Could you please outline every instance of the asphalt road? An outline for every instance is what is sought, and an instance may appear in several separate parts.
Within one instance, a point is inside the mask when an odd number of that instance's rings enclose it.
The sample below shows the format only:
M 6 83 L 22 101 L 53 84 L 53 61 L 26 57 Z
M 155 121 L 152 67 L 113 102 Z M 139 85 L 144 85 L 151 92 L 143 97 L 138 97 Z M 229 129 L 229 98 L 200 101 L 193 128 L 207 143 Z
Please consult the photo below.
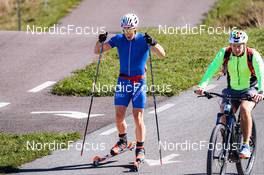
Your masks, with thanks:
M 219 107 L 219 99 L 215 98 L 210 100 L 203 98 L 197 98 L 193 93 L 193 89 L 190 90 L 159 104 L 159 109 L 163 108 L 164 110 L 158 113 L 160 128 L 160 134 L 162 146 L 163 166 L 159 167 L 159 159 L 155 119 L 154 114 L 150 112 L 154 109 L 152 108 L 146 109 L 145 116 L 145 120 L 147 132 L 145 144 L 146 154 L 146 162 L 141 168 L 139 173 L 133 173 L 129 171 L 132 169 L 131 163 L 134 159 L 134 152 L 128 152 L 113 158 L 96 168 L 92 167 L 92 157 L 96 155 L 106 155 L 116 140 L 116 136 L 117 132 L 111 131 L 115 126 L 112 124 L 102 128 L 88 135 L 87 138 L 86 150 L 83 157 L 80 157 L 80 149 L 81 141 L 71 145 L 69 150 L 61 151 L 56 151 L 51 155 L 37 160 L 22 166 L 17 174 L 22 175 L 44 175 L 49 174 L 82 175 L 87 174 L 91 175 L 134 174 L 148 174 L 169 175 L 173 174 L 186 175 L 206 175 L 206 161 L 208 141 L 212 130 L 215 124 L 216 117 Z M 256 107 L 254 114 L 257 127 L 257 158 L 252 175 L 259 175 L 264 174 L 263 159 L 263 127 L 264 123 L 263 114 L 263 102 Z M 129 135 L 129 140 L 133 141 L 134 130 L 132 117 L 128 117 L 127 121 L 130 126 L 128 131 Z M 225 85 L 224 80 L 212 83 L 217 86 L 209 91 L 220 92 Z M 228 169 L 227 174 L 237 174 L 234 164 L 228 164 Z M 172 106 L 166 109 L 164 106 Z
M 129 12 L 134 12 L 140 17 L 140 27 L 164 25 L 171 26 L 180 26 L 185 24 L 196 25 L 202 18 L 202 14 L 207 11 L 214 2 L 211 0 L 204 0 L 200 1 L 194 0 L 177 0 L 155 1 L 149 0 L 139 1 L 115 0 L 110 3 L 107 1 L 85 0 L 70 14 L 59 22 L 61 27 L 69 25 L 90 27 L 90 34 L 88 35 L 80 35 L 76 34 L 68 35 L 48 35 L 44 34 L 36 35 L 29 34 L 25 32 L 12 32 L 0 31 L 0 68 L 1 72 L 0 77 L 0 131 L 15 133 L 22 133 L 38 131 L 83 131 L 85 125 L 86 119 L 81 117 L 87 113 L 90 100 L 89 97 L 78 98 L 74 97 L 64 97 L 54 96 L 49 93 L 50 86 L 40 91 L 33 93 L 29 91 L 43 84 L 56 82 L 70 75 L 72 71 L 91 63 L 96 60 L 97 56 L 93 54 L 93 48 L 96 41 L 97 35 L 91 31 L 104 26 L 106 31 L 120 31 L 119 23 L 121 16 Z M 93 105 L 92 114 L 104 114 L 91 119 L 92 124 L 89 128 L 89 132 L 93 131 L 114 121 L 114 107 L 108 107 L 113 105 L 113 98 L 107 97 L 105 98 L 96 98 Z M 153 106 L 152 99 L 149 97 L 147 106 Z M 160 97 L 158 101 L 165 101 L 167 98 Z M 73 117 L 69 117 L 73 112 L 78 114 Z

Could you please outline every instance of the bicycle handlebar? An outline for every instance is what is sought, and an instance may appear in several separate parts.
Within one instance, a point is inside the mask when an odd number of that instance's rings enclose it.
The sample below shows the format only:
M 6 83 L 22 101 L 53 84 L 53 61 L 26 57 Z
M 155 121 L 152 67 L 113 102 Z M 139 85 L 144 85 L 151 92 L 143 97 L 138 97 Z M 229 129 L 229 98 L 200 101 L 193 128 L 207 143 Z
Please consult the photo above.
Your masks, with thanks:
M 216 97 L 220 97 L 222 98 L 232 100 L 230 99 L 235 100 L 242 100 L 253 101 L 253 97 L 248 94 L 241 97 L 241 96 L 224 95 L 222 94 L 211 92 L 204 91 L 204 95 L 197 96 L 200 97 L 205 97 L 209 99 L 214 98 L 216 95 Z M 193 92 L 196 93 L 196 91 Z

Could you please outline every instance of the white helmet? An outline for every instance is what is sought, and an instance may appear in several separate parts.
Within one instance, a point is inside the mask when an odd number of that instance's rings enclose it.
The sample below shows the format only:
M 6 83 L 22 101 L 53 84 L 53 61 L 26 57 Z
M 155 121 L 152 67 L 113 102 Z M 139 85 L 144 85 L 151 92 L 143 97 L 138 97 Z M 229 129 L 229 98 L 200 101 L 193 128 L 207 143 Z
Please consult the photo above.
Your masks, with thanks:
M 243 31 L 239 30 L 235 30 L 231 32 L 230 35 L 229 39 L 229 43 L 233 44 L 234 43 L 240 43 L 238 44 L 243 43 L 247 43 L 248 39 L 248 35 Z
M 139 20 L 137 16 L 134 14 L 131 13 L 124 15 L 121 20 L 121 26 L 122 28 L 126 27 L 131 28 L 136 28 L 138 26 Z

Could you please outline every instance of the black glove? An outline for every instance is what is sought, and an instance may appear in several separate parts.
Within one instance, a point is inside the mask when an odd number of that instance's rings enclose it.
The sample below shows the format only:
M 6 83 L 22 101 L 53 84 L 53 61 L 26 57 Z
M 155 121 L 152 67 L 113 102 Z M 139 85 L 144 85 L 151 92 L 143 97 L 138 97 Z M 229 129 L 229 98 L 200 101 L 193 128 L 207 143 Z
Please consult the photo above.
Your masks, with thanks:
M 146 32 L 144 37 L 146 40 L 147 44 L 149 44 L 151 46 L 155 46 L 157 43 L 157 41 L 149 35 L 148 35 Z
M 99 38 L 98 36 L 99 39 L 100 44 L 101 43 L 105 42 L 107 38 L 108 32 L 101 34 L 99 34 Z

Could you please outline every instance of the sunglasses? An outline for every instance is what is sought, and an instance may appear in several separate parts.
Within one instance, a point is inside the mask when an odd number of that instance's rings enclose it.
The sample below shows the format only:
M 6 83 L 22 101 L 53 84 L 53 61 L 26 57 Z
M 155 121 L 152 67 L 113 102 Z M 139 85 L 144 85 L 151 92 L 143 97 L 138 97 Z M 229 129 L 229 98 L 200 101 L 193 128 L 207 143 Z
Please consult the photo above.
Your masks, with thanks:
M 136 30 L 133 28 L 129 28 L 127 29 L 123 29 L 123 33 L 126 34 L 133 34 Z

